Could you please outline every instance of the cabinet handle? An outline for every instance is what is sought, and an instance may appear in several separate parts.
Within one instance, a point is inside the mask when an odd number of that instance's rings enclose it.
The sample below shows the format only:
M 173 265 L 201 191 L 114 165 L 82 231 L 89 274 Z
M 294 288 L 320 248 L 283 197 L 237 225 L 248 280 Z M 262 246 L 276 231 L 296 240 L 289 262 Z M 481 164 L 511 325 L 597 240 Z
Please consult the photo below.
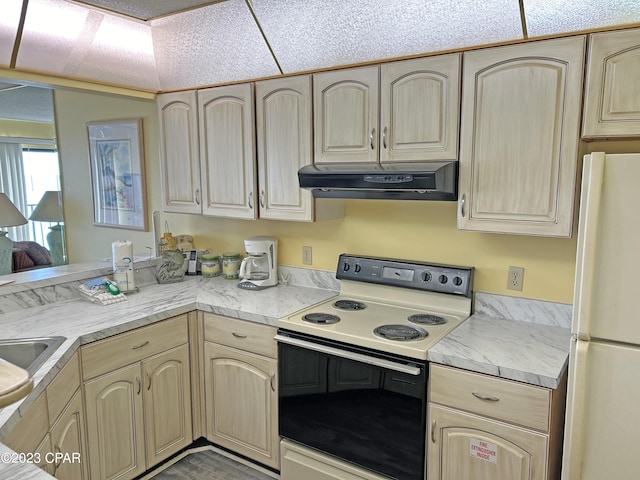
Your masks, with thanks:
M 134 346 L 131 347 L 132 350 L 136 350 L 144 347 L 149 344 L 149 341 L 145 341 L 144 343 Z
M 200 189 L 198 187 L 195 192 L 195 201 L 197 205 L 200 205 L 201 201 L 200 193 Z
M 498 402 L 500 399 L 496 397 L 482 394 L 477 392 L 472 392 L 472 395 L 477 398 L 484 401 L 491 402 Z
M 232 332 L 232 335 L 237 338 L 242 339 L 246 339 L 247 337 L 247 335 L 245 334 L 241 334 L 234 332 Z
M 147 383 L 148 383 L 147 388 L 148 392 L 151 388 L 151 378 L 148 371 L 147 373 L 146 371 Z
M 277 391 L 276 390 L 274 384 L 275 378 L 275 374 L 272 374 L 271 378 L 270 379 L 270 385 L 273 392 Z
M 463 194 L 460 199 L 459 204 L 459 209 L 461 217 L 465 218 L 465 210 L 466 198 L 466 194 L 463 193 Z
M 435 433 L 436 429 L 436 420 L 433 420 L 431 426 L 431 439 L 432 443 L 436 443 Z
M 373 151 L 374 147 L 375 149 L 374 144 L 375 128 L 372 129 L 369 139 L 370 141 L 370 146 Z
M 385 125 L 383 132 L 383 148 L 386 149 L 387 149 L 387 143 L 386 139 L 387 131 L 388 130 L 386 126 Z
M 248 202 L 249 208 L 252 209 L 253 209 L 253 193 L 252 191 L 249 195 Z
M 265 208 L 265 204 L 264 201 L 265 193 L 263 189 L 260 194 L 259 199 L 260 206 L 261 208 Z
M 141 392 L 142 388 L 140 377 L 136 376 L 136 380 L 138 388 L 137 394 L 138 396 Z

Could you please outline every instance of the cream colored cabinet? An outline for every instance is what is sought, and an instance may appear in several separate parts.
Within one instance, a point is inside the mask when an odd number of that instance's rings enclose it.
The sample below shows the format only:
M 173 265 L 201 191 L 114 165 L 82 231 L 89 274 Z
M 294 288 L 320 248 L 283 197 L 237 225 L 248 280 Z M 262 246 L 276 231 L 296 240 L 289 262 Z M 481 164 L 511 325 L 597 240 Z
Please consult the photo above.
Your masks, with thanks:
M 189 354 L 189 348 L 186 344 L 142 361 L 143 376 L 145 380 L 144 403 L 146 450 L 146 460 L 149 467 L 155 465 L 193 441 L 192 435 Z
M 378 162 L 378 144 L 377 137 L 379 89 L 378 66 L 325 72 L 314 74 L 314 126 L 315 132 L 314 163 L 349 162 Z
M 88 465 L 86 453 L 85 424 L 81 390 L 78 389 L 63 412 L 50 430 L 53 452 L 59 456 L 54 458 L 54 476 L 61 480 L 83 480 L 88 479 Z
M 88 478 L 85 425 L 80 382 L 78 355 L 74 354 L 47 387 L 46 391 L 39 395 L 15 428 L 10 432 L 4 442 L 16 452 L 34 454 L 35 463 L 48 473 L 62 480 L 83 480 Z
M 239 84 L 230 86 L 210 88 L 198 91 L 198 99 L 202 193 L 202 210 L 204 215 L 252 219 L 257 218 L 256 171 L 253 84 Z
M 133 364 L 85 383 L 86 413 L 90 471 L 92 480 L 121 479 L 130 479 L 146 471 L 143 406 L 141 370 L 139 364 Z
M 198 111 L 196 91 L 188 91 L 158 95 L 157 104 L 159 122 L 161 170 L 162 202 L 163 211 L 181 213 L 202 213 L 201 198 L 200 171 L 198 132 Z
M 587 68 L 586 90 L 584 106 L 583 137 L 640 137 L 640 28 L 620 31 L 598 33 L 590 35 L 590 44 Z
M 559 478 L 566 381 L 566 376 L 557 391 L 469 372 L 431 363 L 427 437 L 428 475 L 429 480 L 457 478 L 466 478 L 500 480 L 555 480 Z
M 256 115 L 257 137 L 259 204 L 259 216 L 264 219 L 310 221 L 341 217 L 344 216 L 344 201 L 329 199 L 314 199 L 311 192 L 300 188 L 297 173 L 301 167 L 313 163 L 312 152 L 312 114 L 311 75 L 306 75 L 256 82 Z
M 389 63 L 381 65 L 381 89 L 380 135 L 379 142 L 381 163 L 432 160 L 458 160 L 458 141 L 460 97 L 460 54 L 452 54 Z
M 459 53 L 419 59 L 393 62 L 380 66 L 357 68 L 314 74 L 314 87 L 315 163 L 344 162 L 403 162 L 433 160 L 457 160 L 458 146 L 460 59 Z
M 279 444 L 277 414 L 276 344 L 274 340 L 275 328 L 213 315 L 205 314 L 204 341 L 205 410 L 207 437 L 212 442 L 273 468 L 279 468 Z
M 103 479 L 128 479 L 134 477 L 190 444 L 193 440 L 187 314 L 92 343 L 82 347 L 82 355 L 89 461 L 92 480 Z
M 578 158 L 579 134 L 585 42 L 584 35 L 466 52 L 464 58 L 462 97 L 458 229 L 505 233 L 568 237 L 572 235 Z
M 54 462 L 47 461 L 47 453 L 53 452 L 53 448 L 49 431 L 49 420 L 47 408 L 47 397 L 46 392 L 42 392 L 37 398 L 22 417 L 19 422 L 9 433 L 2 442 L 16 452 L 26 455 L 26 459 L 32 461 L 39 467 L 50 474 L 54 474 Z

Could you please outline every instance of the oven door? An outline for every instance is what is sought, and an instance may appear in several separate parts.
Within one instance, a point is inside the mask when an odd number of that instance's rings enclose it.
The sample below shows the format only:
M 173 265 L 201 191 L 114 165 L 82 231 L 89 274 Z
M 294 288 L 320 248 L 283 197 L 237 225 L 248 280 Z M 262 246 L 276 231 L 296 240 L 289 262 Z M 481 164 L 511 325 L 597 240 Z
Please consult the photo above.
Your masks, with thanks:
M 427 370 L 426 363 L 385 354 L 280 329 L 276 338 L 278 342 L 279 396 L 279 434 L 283 437 L 395 479 L 406 480 L 423 480 L 425 469 L 425 430 Z

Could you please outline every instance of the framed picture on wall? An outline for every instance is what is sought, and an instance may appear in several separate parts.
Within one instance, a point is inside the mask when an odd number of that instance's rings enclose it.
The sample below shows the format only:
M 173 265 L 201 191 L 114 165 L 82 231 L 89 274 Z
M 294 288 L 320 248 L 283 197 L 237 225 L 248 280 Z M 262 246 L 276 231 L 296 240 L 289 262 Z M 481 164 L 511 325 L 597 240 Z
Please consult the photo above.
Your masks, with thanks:
M 94 211 L 94 224 L 98 226 L 112 227 L 148 231 L 144 162 L 144 154 L 141 118 L 131 119 L 87 122 Z

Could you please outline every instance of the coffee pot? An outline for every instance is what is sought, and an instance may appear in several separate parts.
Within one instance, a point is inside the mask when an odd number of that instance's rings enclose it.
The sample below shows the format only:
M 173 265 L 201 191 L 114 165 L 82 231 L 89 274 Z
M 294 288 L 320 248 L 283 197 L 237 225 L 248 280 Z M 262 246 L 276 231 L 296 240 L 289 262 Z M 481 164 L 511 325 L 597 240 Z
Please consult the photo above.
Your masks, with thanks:
M 237 285 L 240 288 L 251 290 L 258 290 L 272 286 L 277 285 L 278 281 L 277 276 L 277 238 L 266 236 L 258 236 L 248 238 L 244 240 L 245 250 L 247 255 L 242 261 L 240 266 L 239 277 L 244 280 Z

